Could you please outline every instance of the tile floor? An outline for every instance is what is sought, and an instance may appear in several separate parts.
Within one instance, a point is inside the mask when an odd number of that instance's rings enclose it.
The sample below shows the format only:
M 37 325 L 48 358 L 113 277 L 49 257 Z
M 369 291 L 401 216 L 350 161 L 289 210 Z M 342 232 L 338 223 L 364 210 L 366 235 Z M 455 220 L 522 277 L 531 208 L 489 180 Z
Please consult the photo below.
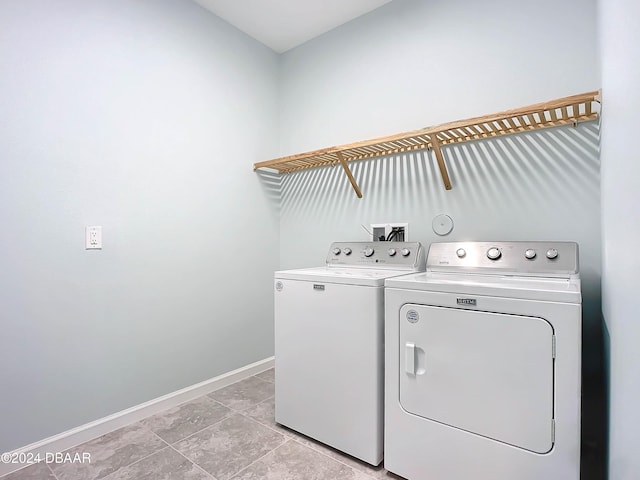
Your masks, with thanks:
M 5 476 L 0 480 L 262 480 L 347 480 L 402 479 L 378 467 L 373 467 L 275 423 L 274 416 L 274 371 L 271 369 L 164 412 L 118 430 L 69 450 L 70 454 L 90 452 L 92 463 L 37 464 Z

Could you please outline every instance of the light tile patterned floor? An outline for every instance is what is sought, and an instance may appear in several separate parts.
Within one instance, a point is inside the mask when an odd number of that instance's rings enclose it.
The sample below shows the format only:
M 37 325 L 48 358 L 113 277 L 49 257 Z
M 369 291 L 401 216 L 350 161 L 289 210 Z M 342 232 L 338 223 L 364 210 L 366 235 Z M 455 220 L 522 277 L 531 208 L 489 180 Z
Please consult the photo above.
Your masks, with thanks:
M 274 371 L 271 369 L 106 435 L 69 450 L 70 454 L 86 452 L 91 453 L 91 463 L 43 464 L 34 465 L 0 478 L 2 480 L 260 480 L 361 480 L 402 478 L 385 471 L 382 467 L 373 467 L 275 423 L 274 406 Z

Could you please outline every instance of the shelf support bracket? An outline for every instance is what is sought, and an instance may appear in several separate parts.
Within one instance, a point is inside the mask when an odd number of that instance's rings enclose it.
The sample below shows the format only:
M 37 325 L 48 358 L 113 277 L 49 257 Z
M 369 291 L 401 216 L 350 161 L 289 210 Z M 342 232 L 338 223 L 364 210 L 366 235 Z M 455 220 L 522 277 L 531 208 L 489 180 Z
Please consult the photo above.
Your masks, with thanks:
M 341 152 L 336 152 L 337 157 L 345 172 L 358 198 L 362 198 L 362 193 L 348 165 Z
M 452 187 L 448 173 L 444 159 L 441 149 L 441 145 L 437 137 L 437 132 L 433 132 L 430 136 L 431 145 L 436 157 L 444 185 L 446 190 L 451 190 Z

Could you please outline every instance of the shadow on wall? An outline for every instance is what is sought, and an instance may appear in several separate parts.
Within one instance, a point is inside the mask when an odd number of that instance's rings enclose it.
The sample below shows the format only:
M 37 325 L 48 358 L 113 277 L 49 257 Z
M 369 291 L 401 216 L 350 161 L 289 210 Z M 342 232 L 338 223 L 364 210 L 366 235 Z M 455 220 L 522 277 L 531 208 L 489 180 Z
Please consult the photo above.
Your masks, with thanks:
M 582 419 L 581 480 L 602 480 L 607 478 L 608 426 L 607 363 L 606 356 L 606 328 L 601 311 L 601 290 L 599 284 L 585 283 L 582 290 L 583 300 L 582 367 Z
M 610 460 L 609 451 L 609 433 L 610 411 L 609 407 L 610 403 L 611 381 L 611 343 L 610 334 L 606 322 L 603 316 L 602 324 L 603 340 L 603 357 L 604 371 L 603 382 L 605 391 L 604 408 L 606 415 L 603 424 L 605 435 L 606 453 L 604 462 L 606 475 L 603 475 L 603 478 L 608 478 L 609 464 Z
M 275 171 L 257 170 L 256 172 L 265 198 L 270 206 L 269 210 L 273 215 L 275 220 L 278 221 L 280 217 L 282 193 L 282 176 Z
M 282 215 L 286 217 L 302 217 L 319 219 L 338 219 L 347 212 L 366 213 L 385 209 L 390 205 L 399 205 L 412 211 L 421 211 L 430 206 L 451 208 L 451 202 L 464 201 L 465 205 L 490 205 L 511 208 L 516 205 L 535 210 L 535 205 L 546 205 L 551 202 L 558 207 L 565 209 L 582 205 L 581 197 L 586 193 L 599 196 L 599 129 L 597 123 L 590 122 L 577 127 L 561 127 L 523 134 L 478 141 L 444 147 L 444 154 L 453 185 L 453 191 L 445 192 L 433 153 L 426 151 L 413 152 L 350 163 L 350 167 L 364 194 L 364 199 L 357 199 L 339 165 L 302 171 L 285 175 L 283 179 Z
M 605 479 L 606 425 L 605 378 L 603 366 L 603 329 L 600 282 L 601 262 L 599 130 L 598 122 L 587 122 L 574 127 L 567 126 L 443 147 L 443 151 L 453 186 L 451 192 L 444 189 L 433 151 L 419 151 L 355 162 L 349 164 L 365 197 L 357 199 L 340 165 L 298 172 L 283 176 L 281 214 L 281 240 L 285 245 L 282 255 L 289 268 L 312 263 L 314 259 L 296 251 L 294 242 L 304 241 L 306 250 L 317 248 L 317 258 L 322 258 L 328 241 L 357 238 L 360 223 L 383 221 L 410 221 L 410 238 L 428 244 L 434 241 L 483 240 L 556 240 L 577 241 L 580 246 L 583 295 L 583 380 L 582 479 Z M 453 233 L 445 238 L 435 236 L 431 230 L 431 219 L 442 211 L 452 214 L 456 225 Z M 309 232 L 327 232 L 320 240 Z

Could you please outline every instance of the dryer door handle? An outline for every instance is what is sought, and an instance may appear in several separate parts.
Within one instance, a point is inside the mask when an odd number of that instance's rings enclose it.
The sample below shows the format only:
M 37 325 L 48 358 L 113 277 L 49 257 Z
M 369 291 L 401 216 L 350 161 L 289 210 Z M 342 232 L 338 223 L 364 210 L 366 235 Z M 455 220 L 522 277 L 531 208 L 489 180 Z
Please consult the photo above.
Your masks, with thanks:
M 405 347 L 405 370 L 407 374 L 416 375 L 416 348 L 414 342 L 406 342 Z

